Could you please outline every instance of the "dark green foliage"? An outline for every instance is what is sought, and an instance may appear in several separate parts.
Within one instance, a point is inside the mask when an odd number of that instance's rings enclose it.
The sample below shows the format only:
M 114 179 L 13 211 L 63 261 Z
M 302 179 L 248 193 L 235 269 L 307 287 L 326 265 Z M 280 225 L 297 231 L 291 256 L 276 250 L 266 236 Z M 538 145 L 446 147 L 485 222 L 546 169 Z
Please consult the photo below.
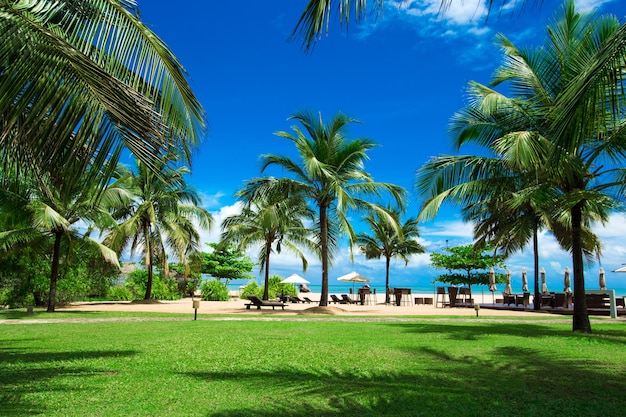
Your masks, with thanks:
M 210 243 L 207 245 L 214 249 L 211 253 L 202 252 L 203 259 L 201 272 L 212 276 L 213 278 L 230 280 L 231 279 L 249 279 L 254 278 L 250 273 L 254 267 L 254 263 L 250 259 L 242 253 L 233 245 L 223 246 L 216 243 Z
M 289 295 L 293 296 L 297 295 L 297 290 L 293 284 L 284 284 L 280 282 L 285 279 L 277 275 L 274 275 L 269 278 L 268 295 L 268 299 L 274 299 L 282 295 Z M 260 286 L 254 281 L 250 281 L 241 292 L 241 298 L 245 299 L 248 294 L 254 294 L 260 297 L 264 294 L 264 286 Z
M 227 286 L 219 280 L 208 280 L 203 283 L 201 287 L 201 294 L 202 300 L 211 301 L 228 301 L 230 298 Z
M 153 278 L 151 295 L 151 299 L 158 300 L 171 300 L 180 299 L 181 295 L 178 290 L 178 285 L 176 280 L 170 278 L 165 279 L 159 274 L 155 274 Z M 145 293 L 148 280 L 148 270 L 135 270 L 129 274 L 126 286 L 132 293 L 134 299 L 143 299 Z
M 431 264 L 434 268 L 445 269 L 449 271 L 464 271 L 464 274 L 454 273 L 445 274 L 438 277 L 436 281 L 454 284 L 455 285 L 470 285 L 480 284 L 484 285 L 488 284 L 489 274 L 487 270 L 493 267 L 504 267 L 503 258 L 501 255 L 493 255 L 489 253 L 492 249 L 488 248 L 477 249 L 472 245 L 466 245 L 444 249 L 450 254 L 445 254 L 434 252 L 430 254 Z M 498 282 L 504 282 L 504 279 L 500 276 Z M 473 271 L 485 271 L 487 272 L 471 272 Z

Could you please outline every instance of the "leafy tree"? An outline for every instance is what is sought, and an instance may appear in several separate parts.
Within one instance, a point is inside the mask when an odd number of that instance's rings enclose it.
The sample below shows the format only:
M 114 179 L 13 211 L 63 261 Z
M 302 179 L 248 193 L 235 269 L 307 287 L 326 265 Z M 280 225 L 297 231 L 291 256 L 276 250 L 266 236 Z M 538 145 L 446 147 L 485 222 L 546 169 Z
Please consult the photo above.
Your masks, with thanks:
M 172 170 L 168 164 L 170 160 L 162 160 L 153 171 L 140 161 L 136 162 L 136 171 L 126 171 L 119 180 L 132 196 L 132 202 L 113 213 L 114 218 L 122 222 L 105 236 L 104 243 L 119 253 L 129 245 L 132 253 L 142 247 L 148 275 L 144 299 L 150 299 L 153 279 L 153 266 L 155 262 L 162 266 L 166 279 L 169 275 L 167 252 L 171 252 L 184 262 L 188 254 L 197 250 L 200 239 L 196 226 L 203 228 L 209 228 L 212 219 L 210 213 L 205 209 L 199 206 L 200 200 L 195 190 L 186 183 L 184 177 L 190 171 L 183 166 Z
M 405 261 L 405 265 L 408 264 L 410 255 L 425 253 L 425 248 L 414 239 L 419 236 L 417 219 L 408 219 L 402 224 L 400 220 L 400 213 L 397 211 L 390 210 L 391 217 L 378 215 L 374 213 L 369 214 L 364 220 L 368 225 L 373 234 L 359 233 L 356 240 L 361 252 L 366 256 L 366 259 L 379 259 L 384 256 L 386 263 L 386 303 L 390 303 L 389 284 L 389 273 L 391 258 L 398 257 Z
M 312 231 L 304 226 L 303 220 L 310 220 L 314 219 L 314 213 L 307 205 L 305 200 L 299 196 L 289 196 L 279 192 L 263 194 L 256 192 L 255 185 L 258 181 L 253 180 L 247 183 L 247 187 L 237 193 L 240 199 L 244 205 L 240 214 L 228 217 L 222 223 L 223 234 L 222 238 L 224 242 L 232 242 L 239 245 L 239 250 L 243 252 L 247 248 L 254 245 L 259 245 L 258 263 L 265 276 L 265 290 L 261 299 L 268 300 L 270 257 L 272 252 L 281 253 L 283 246 L 302 260 L 303 272 L 307 269 L 308 262 L 299 245 L 315 251 L 316 247 L 315 243 L 308 239 Z
M 115 184 L 106 185 L 98 178 L 86 173 L 82 176 L 76 175 L 81 163 L 75 160 L 76 164 L 65 166 L 65 172 L 71 173 L 72 181 L 65 181 L 64 175 L 49 175 L 35 168 L 27 176 L 9 167 L 0 175 L 0 224 L 4 228 L 0 233 L 0 252 L 19 251 L 25 244 L 40 250 L 44 248 L 52 249 L 47 312 L 54 312 L 57 295 L 57 283 L 60 273 L 63 244 L 69 250 L 71 241 L 79 241 L 97 248 L 105 259 L 119 268 L 116 254 L 104 245 L 88 237 L 91 227 L 113 227 L 115 223 L 109 214 L 109 210 L 122 204 L 126 201 L 124 192 Z M 87 233 L 81 233 L 75 225 L 80 221 L 87 226 Z M 45 244 L 52 242 L 51 248 Z
M 453 274 L 441 275 L 437 280 L 441 282 L 451 283 L 456 285 L 461 284 L 470 286 L 475 284 L 484 285 L 488 285 L 488 272 L 480 274 L 472 271 L 486 271 L 493 267 L 504 267 L 503 258 L 501 255 L 492 255 L 487 252 L 488 248 L 477 250 L 473 244 L 460 246 L 444 249 L 450 254 L 446 254 L 434 252 L 430 254 L 431 264 L 434 268 L 443 269 L 450 271 L 463 271 L 465 274 Z
M 79 161 L 79 172 L 108 177 L 112 174 L 122 148 L 126 147 L 148 166 L 158 163 L 162 155 L 173 151 L 188 160 L 191 149 L 197 145 L 205 130 L 205 117 L 201 105 L 191 91 L 181 64 L 161 40 L 141 22 L 135 1 L 65 0 L 56 1 L 42 0 L 21 1 L 1 0 L 0 5 L 0 32 L 3 38 L 0 47 L 0 148 L 4 150 L 0 155 L 0 164 L 15 164 L 26 170 L 38 169 L 52 176 Z
M 406 191 L 402 188 L 392 184 L 377 182 L 364 169 L 364 161 L 368 159 L 367 152 L 377 145 L 367 139 L 348 140 L 345 131 L 349 123 L 356 121 L 340 113 L 336 114 L 326 125 L 320 115 L 302 111 L 290 117 L 301 124 L 304 131 L 297 126 L 293 127 L 294 134 L 278 131 L 277 135 L 292 141 L 299 153 L 300 161 L 294 161 L 290 157 L 268 154 L 262 156 L 262 170 L 276 164 L 294 177 L 279 180 L 268 179 L 260 186 L 269 189 L 276 187 L 283 187 L 292 195 L 297 195 L 308 200 L 310 204 L 317 209 L 316 240 L 320 248 L 320 255 L 322 267 L 322 284 L 320 306 L 328 306 L 328 273 L 338 241 L 343 233 L 347 234 L 351 249 L 355 242 L 356 235 L 346 215 L 350 209 L 369 210 L 385 216 L 386 211 L 381 205 L 368 201 L 374 197 L 380 197 L 382 192 L 389 193 L 397 206 L 402 210 Z
M 232 279 L 251 279 L 254 277 L 250 274 L 255 264 L 234 245 L 227 245 L 215 243 L 206 244 L 213 249 L 210 253 L 202 252 L 203 259 L 201 273 L 208 274 L 217 279 L 225 279 L 227 282 Z

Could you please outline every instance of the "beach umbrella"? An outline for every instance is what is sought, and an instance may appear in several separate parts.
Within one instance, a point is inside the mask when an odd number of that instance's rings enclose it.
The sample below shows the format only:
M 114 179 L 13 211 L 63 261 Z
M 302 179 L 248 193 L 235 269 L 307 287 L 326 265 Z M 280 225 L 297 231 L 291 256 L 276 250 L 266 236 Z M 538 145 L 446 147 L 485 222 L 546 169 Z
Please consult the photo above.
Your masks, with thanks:
M 310 282 L 297 274 L 292 274 L 287 278 L 280 282 L 282 283 L 301 284 L 309 284 Z
M 613 272 L 626 272 L 626 266 L 622 266 L 624 267 L 621 267 L 617 269 L 612 271 Z
M 495 303 L 494 298 L 494 293 L 497 289 L 495 283 L 495 273 L 493 268 L 491 268 L 489 274 L 489 291 L 493 292 L 492 293 L 492 303 L 496 304 Z
M 603 268 L 601 266 L 599 273 L 599 281 L 600 289 L 602 290 L 606 290 L 606 285 L 605 272 Z
M 523 268 L 522 271 L 522 291 L 524 292 L 528 292 L 528 287 L 527 272 L 525 268 Z
M 542 285 L 541 292 L 543 293 L 547 293 L 549 292 L 546 284 L 546 273 L 544 268 L 541 268 L 540 273 Z
M 359 282 L 363 283 L 367 282 L 371 282 L 370 281 L 369 279 L 364 277 L 360 274 L 354 271 L 353 271 L 345 275 L 341 276 L 336 280 L 347 282 L 352 282 L 353 284 L 353 294 L 354 292 L 354 283 Z
M 506 269 L 505 275 L 506 277 L 506 284 L 505 288 L 504 293 L 509 295 L 512 294 L 511 279 L 511 274 L 510 270 Z
M 566 293 L 570 293 L 572 292 L 570 286 L 571 285 L 570 280 L 570 271 L 568 267 L 565 267 L 564 278 L 564 292 Z

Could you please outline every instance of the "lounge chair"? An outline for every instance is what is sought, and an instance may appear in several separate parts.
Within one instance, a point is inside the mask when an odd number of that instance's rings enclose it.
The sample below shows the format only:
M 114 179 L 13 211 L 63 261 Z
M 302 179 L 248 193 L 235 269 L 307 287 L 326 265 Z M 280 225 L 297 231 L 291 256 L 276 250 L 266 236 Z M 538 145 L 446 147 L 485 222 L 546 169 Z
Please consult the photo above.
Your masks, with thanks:
M 261 307 L 272 307 L 273 311 L 277 307 L 281 307 L 283 310 L 287 304 L 281 302 L 271 301 L 265 301 L 260 298 L 256 295 L 251 294 L 246 297 L 252 302 L 245 305 L 248 310 L 253 305 L 257 307 L 257 309 L 261 309 Z
M 304 303 L 305 301 L 297 296 L 291 296 L 290 299 L 295 302 L 298 303 Z
M 332 294 L 330 295 L 331 299 L 331 302 L 336 303 L 334 304 L 339 303 L 341 304 L 346 303 L 341 299 L 336 296 L 337 295 Z
M 358 302 L 354 300 L 352 300 L 347 294 L 343 294 L 341 295 L 342 299 L 342 303 L 347 304 L 357 304 Z
M 306 297 L 303 297 L 304 301 L 307 303 L 311 303 L 313 302 L 310 298 Z

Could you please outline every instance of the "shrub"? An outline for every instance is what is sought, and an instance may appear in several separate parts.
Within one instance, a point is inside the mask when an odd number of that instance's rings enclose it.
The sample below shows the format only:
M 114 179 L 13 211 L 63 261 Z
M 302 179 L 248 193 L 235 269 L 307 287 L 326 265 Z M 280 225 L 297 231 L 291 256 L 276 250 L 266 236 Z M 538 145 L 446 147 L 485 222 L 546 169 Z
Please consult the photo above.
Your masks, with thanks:
M 151 299 L 160 300 L 173 300 L 181 298 L 178 289 L 178 285 L 176 281 L 172 279 L 164 279 L 158 274 L 153 274 L 152 288 L 151 295 Z M 142 299 L 145 294 L 148 277 L 148 270 L 134 270 L 128 276 L 127 283 L 126 285 L 133 295 L 133 299 Z
M 245 300 L 245 298 L 246 300 L 248 295 L 253 294 L 259 296 L 263 295 L 262 294 L 262 288 L 256 283 L 257 282 L 252 280 L 240 291 L 240 297 Z
M 133 299 L 133 294 L 130 289 L 125 286 L 117 285 L 110 287 L 107 293 L 107 299 L 114 301 L 129 301 Z
M 202 300 L 211 301 L 228 301 L 230 298 L 229 292 L 227 286 L 219 280 L 207 280 L 202 284 L 201 291 L 201 296 Z

